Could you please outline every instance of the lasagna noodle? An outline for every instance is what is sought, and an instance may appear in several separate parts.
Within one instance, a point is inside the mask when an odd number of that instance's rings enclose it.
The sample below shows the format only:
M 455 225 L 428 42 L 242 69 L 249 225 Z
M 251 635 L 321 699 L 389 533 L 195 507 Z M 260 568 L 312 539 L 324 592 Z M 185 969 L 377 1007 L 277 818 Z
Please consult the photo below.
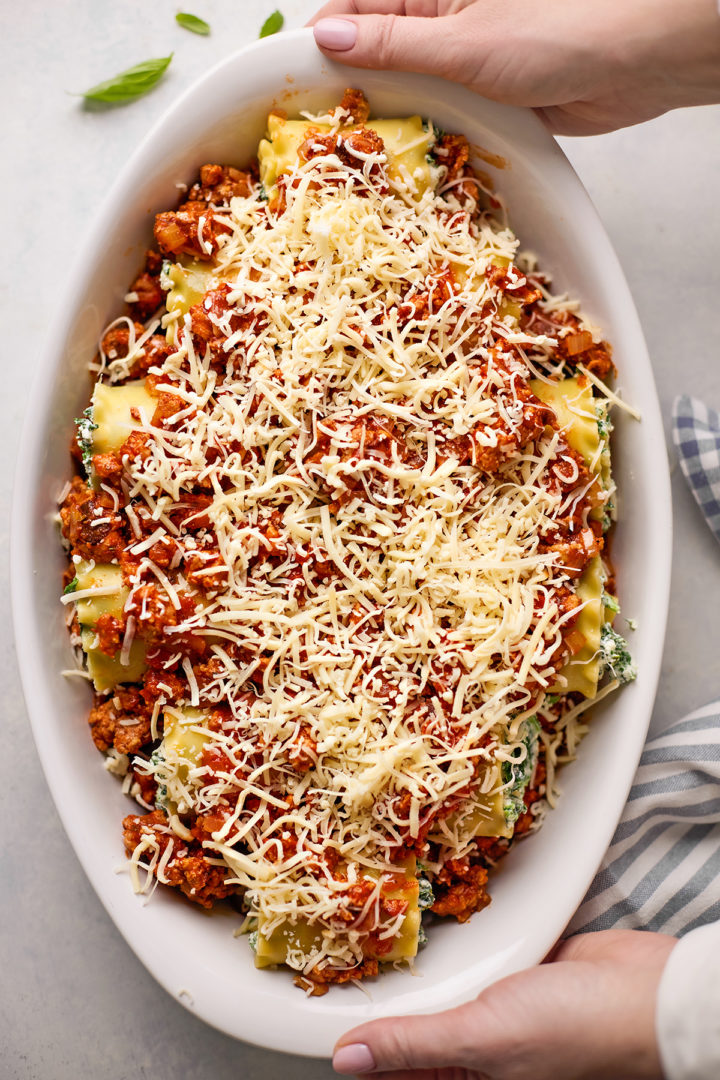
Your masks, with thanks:
M 530 384 L 533 393 L 553 408 L 559 424 L 571 447 L 580 453 L 603 486 L 609 486 L 609 473 L 601 474 L 604 467 L 603 440 L 599 433 L 598 418 L 591 384 L 583 376 L 550 383 L 534 379 Z M 584 605 L 576 624 L 577 631 L 585 640 L 583 646 L 561 671 L 558 683 L 551 688 L 552 692 L 580 692 L 588 699 L 596 695 L 600 672 L 600 637 L 605 614 L 602 598 L 605 577 L 601 557 L 596 557 L 582 574 L 576 590 L 577 595 Z M 595 509 L 590 515 L 597 517 L 599 513 Z
M 207 291 L 219 282 L 211 264 L 183 256 L 177 263 L 168 266 L 167 275 L 171 286 L 166 294 L 166 310 L 170 315 L 181 317 L 188 313 L 191 307 L 201 302 Z
M 92 434 L 92 454 L 103 454 L 119 450 L 133 431 L 141 427 L 140 418 L 148 425 L 155 411 L 157 400 L 146 390 L 144 381 L 133 381 L 121 385 L 113 386 L 98 382 L 95 387 L 92 400 L 92 418 L 96 428 Z
M 569 693 L 579 691 L 587 698 L 594 698 L 597 692 L 600 670 L 600 642 L 602 625 L 605 620 L 602 600 L 604 573 L 600 557 L 595 557 L 580 578 L 575 592 L 584 605 L 575 624 L 577 632 L 583 636 L 584 643 L 579 651 L 560 672 L 560 679 L 557 685 L 551 688 L 553 692 Z
M 438 829 L 431 833 L 431 840 L 448 846 L 456 845 L 459 850 L 464 849 L 473 838 L 511 838 L 514 830 L 513 824 L 508 821 L 505 814 L 505 795 L 500 764 L 492 764 L 485 769 L 472 798 L 466 800 L 463 805 L 441 822 Z
M 122 683 L 136 682 L 141 678 L 146 668 L 145 658 L 146 650 L 145 645 L 139 638 L 132 641 L 125 663 L 120 650 L 112 657 L 98 647 L 96 627 L 100 616 L 105 615 L 122 620 L 124 605 L 129 595 L 129 589 L 123 584 L 121 568 L 113 564 L 95 565 L 80 560 L 75 566 L 78 593 L 97 591 L 97 595 L 84 596 L 77 601 L 77 613 L 81 631 L 81 644 L 87 658 L 88 670 L 97 692 L 105 692 Z
M 280 923 L 267 935 L 263 932 L 267 922 L 261 917 L 258 922 L 258 933 L 255 954 L 255 965 L 260 968 L 281 964 L 297 967 L 299 963 L 310 968 L 326 950 L 328 944 L 336 935 L 336 931 L 301 920 Z M 407 906 L 398 929 L 393 936 L 390 944 L 363 942 L 362 958 L 377 959 L 385 962 L 410 961 L 417 955 L 421 916 L 418 903 L 419 885 L 416 875 L 416 863 L 413 857 L 398 865 L 390 886 L 381 886 L 383 899 L 391 901 L 399 901 Z M 404 872 L 405 881 L 397 882 L 398 872 Z
M 372 120 L 365 126 L 375 131 L 383 140 L 387 161 L 387 175 L 396 188 L 418 199 L 432 185 L 433 167 L 429 159 L 429 153 L 434 142 L 434 134 L 418 115 L 409 118 Z M 298 149 L 312 132 L 328 133 L 331 125 L 300 120 L 289 120 L 277 114 L 269 114 L 267 138 L 260 142 L 258 153 L 261 181 L 267 194 L 271 194 L 280 175 L 289 174 L 298 166 Z

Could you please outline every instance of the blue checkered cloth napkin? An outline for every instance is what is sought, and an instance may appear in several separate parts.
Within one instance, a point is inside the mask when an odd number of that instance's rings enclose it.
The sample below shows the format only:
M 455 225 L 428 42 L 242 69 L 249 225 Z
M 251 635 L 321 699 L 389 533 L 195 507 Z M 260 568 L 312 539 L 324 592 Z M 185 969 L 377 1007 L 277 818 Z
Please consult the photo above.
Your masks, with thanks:
M 668 933 L 679 937 L 700 926 L 720 919 L 720 700 L 690 714 L 647 743 L 622 818 L 598 874 L 565 935 L 612 928 L 644 929 Z M 676 399 L 673 411 L 673 435 L 682 471 L 710 528 L 720 542 L 720 414 L 695 399 L 684 395 Z
M 673 436 L 681 468 L 696 500 L 716 538 L 720 541 L 720 414 L 696 399 L 688 396 L 681 396 L 675 400 L 673 412 Z

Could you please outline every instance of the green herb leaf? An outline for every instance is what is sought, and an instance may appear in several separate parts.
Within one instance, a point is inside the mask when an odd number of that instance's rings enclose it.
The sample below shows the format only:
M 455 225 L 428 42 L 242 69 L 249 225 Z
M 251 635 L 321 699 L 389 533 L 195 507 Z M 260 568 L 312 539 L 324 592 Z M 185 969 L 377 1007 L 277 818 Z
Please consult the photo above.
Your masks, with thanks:
M 66 595 L 72 593 L 77 589 L 79 582 L 77 575 L 64 587 L 63 591 L 63 595 Z
M 270 36 L 280 31 L 284 24 L 284 15 L 278 10 L 270 14 L 263 24 L 259 34 L 259 38 Z
M 145 94 L 155 86 L 171 62 L 173 53 L 166 57 L 147 60 L 84 92 L 82 96 L 87 100 L 109 103 L 122 103 L 131 101 Z
M 210 25 L 204 20 L 190 13 L 178 12 L 175 17 L 177 23 L 183 28 L 196 34 L 206 36 L 210 34 Z

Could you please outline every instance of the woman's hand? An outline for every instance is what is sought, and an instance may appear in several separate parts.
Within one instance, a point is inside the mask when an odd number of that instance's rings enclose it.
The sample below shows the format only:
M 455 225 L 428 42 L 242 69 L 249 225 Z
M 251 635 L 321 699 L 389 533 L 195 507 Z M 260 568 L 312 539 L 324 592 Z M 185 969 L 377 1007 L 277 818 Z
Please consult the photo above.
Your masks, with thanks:
M 720 101 L 720 16 L 715 0 L 523 0 L 330 0 L 312 20 L 318 45 L 330 57 L 356 67 L 400 69 L 438 75 L 465 84 L 489 99 L 537 108 L 553 131 L 563 134 L 594 134 L 643 121 L 676 107 Z
M 577 936 L 560 945 L 547 963 L 498 981 L 466 1005 L 435 1015 L 391 1018 L 361 1025 L 341 1038 L 335 1050 L 333 1065 L 340 1074 L 368 1073 L 394 1080 L 662 1080 L 655 1030 L 655 1006 L 660 977 L 676 938 L 639 931 L 607 931 Z

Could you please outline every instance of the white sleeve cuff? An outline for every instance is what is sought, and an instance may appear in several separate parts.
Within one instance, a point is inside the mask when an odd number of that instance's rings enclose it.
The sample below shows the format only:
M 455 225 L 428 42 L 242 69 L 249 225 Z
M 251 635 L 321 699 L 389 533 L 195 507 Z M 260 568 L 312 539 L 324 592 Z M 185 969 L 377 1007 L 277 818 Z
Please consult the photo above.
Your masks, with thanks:
M 656 1015 L 657 1034 L 660 1054 L 666 1080 L 717 1080 L 720 1076 L 720 921 L 696 929 L 683 937 L 671 952 L 660 981 Z

